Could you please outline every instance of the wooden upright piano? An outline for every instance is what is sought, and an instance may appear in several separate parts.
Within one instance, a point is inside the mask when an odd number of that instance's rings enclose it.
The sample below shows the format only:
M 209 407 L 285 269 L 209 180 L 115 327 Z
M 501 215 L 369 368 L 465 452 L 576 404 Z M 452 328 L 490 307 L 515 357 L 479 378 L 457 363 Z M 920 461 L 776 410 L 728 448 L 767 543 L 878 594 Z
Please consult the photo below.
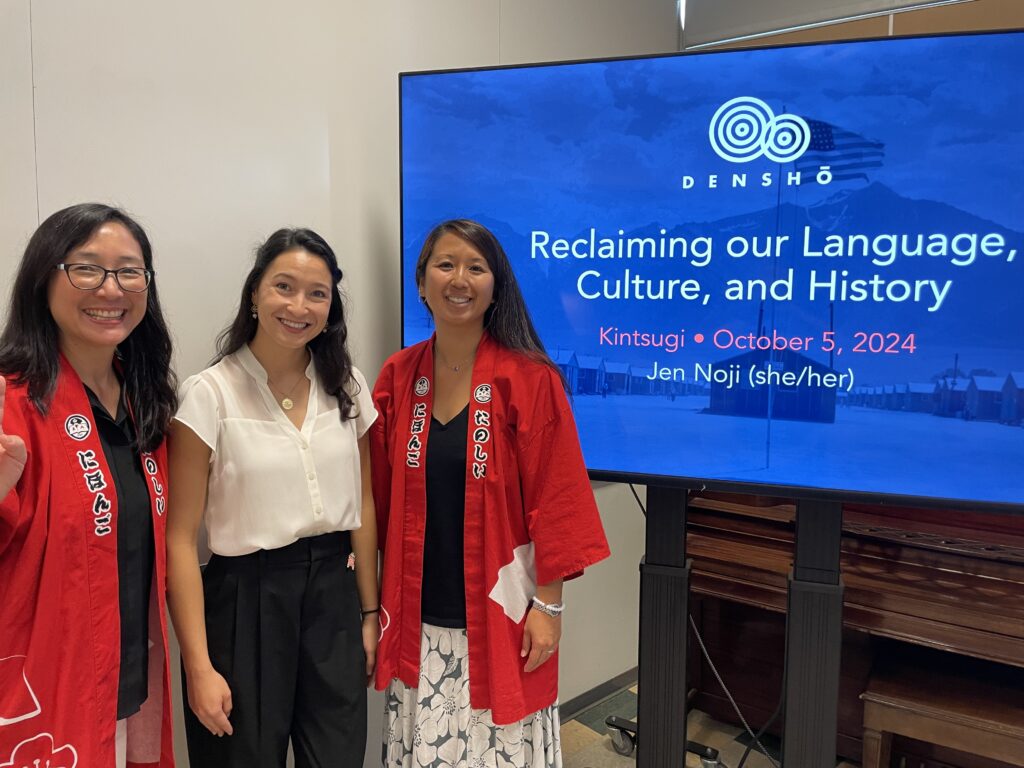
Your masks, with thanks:
M 987 663 L 1024 668 L 1024 517 L 850 504 L 844 506 L 841 558 L 844 589 L 843 636 L 837 751 L 841 756 L 860 761 L 863 706 L 860 699 L 876 658 L 928 648 L 948 653 L 950 662 L 969 657 Z M 718 668 L 748 720 L 755 728 L 772 715 L 781 689 L 784 642 L 787 577 L 792 563 L 795 510 L 793 503 L 773 498 L 704 493 L 690 497 L 686 549 L 692 560 L 691 611 Z M 735 714 L 703 658 L 691 652 L 689 678 L 696 695 L 693 705 L 720 719 L 735 722 Z

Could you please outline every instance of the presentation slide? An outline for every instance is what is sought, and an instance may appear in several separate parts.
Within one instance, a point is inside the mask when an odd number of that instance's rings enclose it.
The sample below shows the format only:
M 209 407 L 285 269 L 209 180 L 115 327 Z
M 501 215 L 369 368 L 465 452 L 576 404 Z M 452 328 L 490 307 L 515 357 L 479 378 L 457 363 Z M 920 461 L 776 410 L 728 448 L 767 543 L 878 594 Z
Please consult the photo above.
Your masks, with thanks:
M 641 480 L 662 477 L 772 487 L 1008 505 L 1024 502 L 1024 32 L 857 42 L 401 76 L 404 344 L 416 343 L 433 333 L 429 316 L 417 300 L 413 271 L 422 240 L 436 223 L 455 216 L 476 219 L 495 231 L 508 253 L 542 339 L 568 380 L 588 468 Z

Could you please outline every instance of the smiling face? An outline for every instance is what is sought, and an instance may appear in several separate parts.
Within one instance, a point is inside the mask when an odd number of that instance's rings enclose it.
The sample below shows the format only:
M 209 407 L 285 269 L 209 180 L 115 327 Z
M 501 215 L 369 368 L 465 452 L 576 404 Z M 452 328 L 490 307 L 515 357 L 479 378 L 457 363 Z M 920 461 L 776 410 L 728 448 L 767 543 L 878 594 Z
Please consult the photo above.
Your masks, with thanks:
M 113 275 L 107 275 L 100 287 L 94 290 L 81 290 L 73 286 L 65 272 L 56 269 L 50 278 L 48 290 L 48 307 L 59 331 L 61 351 L 88 355 L 95 351 L 108 354 L 127 338 L 144 317 L 147 305 L 148 291 L 138 293 L 126 292 L 119 287 Z M 97 228 L 86 242 L 70 251 L 64 260 L 63 264 L 91 264 L 110 270 L 128 267 L 146 268 L 139 244 L 124 225 L 116 221 L 108 221 Z
M 485 258 L 479 250 L 459 236 L 449 232 L 442 235 L 436 242 L 426 263 L 419 289 L 420 296 L 424 298 L 438 327 L 464 328 L 477 330 L 483 327 L 485 313 L 493 302 L 495 283 L 494 276 Z
M 268 265 L 251 298 L 257 308 L 258 324 L 255 340 L 260 344 L 268 342 L 290 349 L 302 348 L 320 333 L 326 325 L 334 291 L 332 278 L 327 265 L 323 259 L 303 249 L 293 249 L 280 254 Z

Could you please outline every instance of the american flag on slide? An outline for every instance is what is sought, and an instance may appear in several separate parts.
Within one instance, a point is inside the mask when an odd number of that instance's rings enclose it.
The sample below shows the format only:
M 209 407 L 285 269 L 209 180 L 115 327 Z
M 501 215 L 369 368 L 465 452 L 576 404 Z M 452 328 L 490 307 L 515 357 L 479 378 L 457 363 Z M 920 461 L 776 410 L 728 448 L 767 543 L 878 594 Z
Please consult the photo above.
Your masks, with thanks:
M 822 165 L 829 165 L 835 181 L 858 179 L 869 180 L 866 171 L 882 166 L 884 157 L 884 144 L 867 138 L 822 121 L 807 119 L 811 134 L 810 144 L 804 154 L 796 160 L 794 169 L 804 174 L 816 174 Z

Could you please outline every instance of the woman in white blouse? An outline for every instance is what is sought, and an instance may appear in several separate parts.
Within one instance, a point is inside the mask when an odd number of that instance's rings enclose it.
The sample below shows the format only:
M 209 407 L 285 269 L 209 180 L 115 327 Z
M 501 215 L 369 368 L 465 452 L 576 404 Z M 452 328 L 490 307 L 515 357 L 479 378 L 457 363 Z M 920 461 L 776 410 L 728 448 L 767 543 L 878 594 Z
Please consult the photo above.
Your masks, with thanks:
M 236 319 L 219 337 L 217 363 L 183 383 L 181 405 L 171 429 L 170 481 L 174 490 L 168 514 L 168 588 L 171 613 L 181 649 L 189 706 L 185 710 L 190 763 L 193 767 L 284 766 L 290 740 L 297 766 L 362 766 L 365 741 L 366 682 L 373 669 L 378 632 L 377 545 L 369 477 L 367 430 L 377 416 L 364 377 L 350 362 L 336 257 L 328 244 L 312 230 L 278 230 L 257 250 L 255 263 L 245 282 Z M 202 575 L 198 566 L 197 531 L 204 516 L 212 555 Z

